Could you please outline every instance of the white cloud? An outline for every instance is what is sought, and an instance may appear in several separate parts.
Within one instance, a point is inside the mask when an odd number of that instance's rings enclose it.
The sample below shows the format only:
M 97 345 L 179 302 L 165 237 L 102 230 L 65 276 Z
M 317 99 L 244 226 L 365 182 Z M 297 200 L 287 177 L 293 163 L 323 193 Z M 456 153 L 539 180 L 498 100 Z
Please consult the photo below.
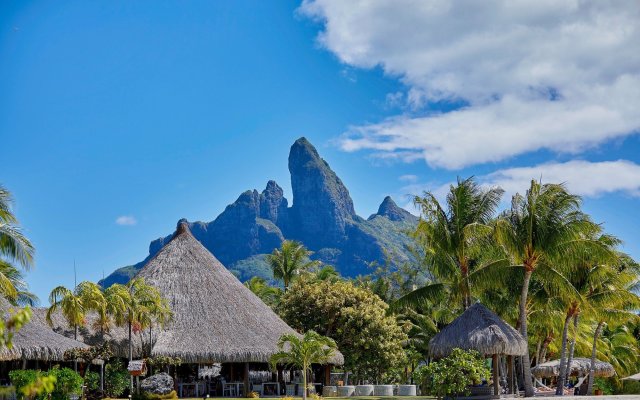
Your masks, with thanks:
M 398 177 L 399 180 L 405 182 L 415 182 L 418 180 L 418 176 L 411 174 L 405 174 L 407 175 L 402 175 Z
M 126 216 L 120 216 L 116 218 L 115 222 L 117 225 L 126 226 L 132 226 L 137 224 L 137 219 L 133 216 L 130 215 Z
M 489 174 L 477 177 L 478 181 L 485 186 L 490 187 L 498 186 L 505 190 L 503 201 L 508 202 L 514 193 L 524 193 L 529 187 L 532 179 L 540 180 L 544 183 L 565 183 L 570 192 L 584 197 L 596 197 L 613 193 L 620 193 L 633 196 L 640 196 L 640 165 L 627 160 L 592 162 L 577 160 L 560 163 L 546 163 L 534 166 L 502 169 Z M 439 199 L 443 201 L 446 197 L 450 186 L 453 182 L 439 185 L 415 183 L 402 188 L 403 193 L 414 195 L 418 195 L 430 190 Z
M 414 108 L 435 101 L 461 101 L 467 106 L 454 112 L 422 116 L 400 115 L 375 124 L 353 127 L 342 137 L 341 146 L 346 151 L 373 149 L 379 158 L 407 161 L 423 158 L 432 166 L 454 169 L 475 164 L 497 161 L 540 149 L 576 153 L 614 138 L 636 133 L 640 130 L 640 72 L 640 3 L 620 1 L 555 1 L 551 0 L 463 2 L 406 0 L 402 2 L 318 0 L 304 2 L 300 9 L 303 14 L 322 21 L 324 29 L 317 38 L 322 45 L 337 55 L 342 62 L 352 67 L 369 68 L 380 66 L 389 75 L 397 77 L 407 85 L 406 101 Z
M 496 185 L 502 187 L 506 193 L 512 194 L 518 192 L 523 193 L 530 185 L 532 179 L 542 180 L 543 183 L 566 183 L 570 192 L 587 197 L 595 197 L 606 194 L 618 192 L 634 196 L 640 196 L 640 165 L 624 160 L 597 162 L 575 160 L 563 163 L 548 163 L 530 167 L 509 168 L 497 171 L 481 178 L 482 182 L 489 185 Z

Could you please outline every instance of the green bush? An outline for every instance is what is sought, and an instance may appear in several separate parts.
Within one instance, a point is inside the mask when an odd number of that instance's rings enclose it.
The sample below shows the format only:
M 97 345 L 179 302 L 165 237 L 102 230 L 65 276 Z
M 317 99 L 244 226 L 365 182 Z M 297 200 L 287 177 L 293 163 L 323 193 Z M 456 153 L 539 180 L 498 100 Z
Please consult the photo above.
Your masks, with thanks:
M 614 382 L 610 379 L 598 377 L 597 376 L 594 380 L 594 388 L 602 390 L 604 395 L 610 395 L 614 393 Z
M 53 368 L 45 374 L 48 376 L 52 376 L 56 378 L 56 382 L 51 396 L 52 400 L 68 400 L 72 394 L 81 394 L 82 390 L 83 380 L 79 374 L 73 370 L 68 368 Z
M 88 391 L 95 391 L 99 390 L 100 386 L 100 374 L 96 372 L 92 371 L 88 371 L 85 373 L 84 382 L 85 385 Z
M 626 380 L 622 381 L 622 387 L 619 394 L 640 394 L 640 382 L 636 381 L 629 380 Z
M 104 374 L 105 374 L 104 382 L 105 396 L 112 398 L 117 398 L 123 394 L 128 389 L 130 381 L 130 374 L 121 362 L 114 362 L 112 363 L 106 364 Z
M 490 372 L 483 359 L 477 351 L 466 351 L 459 349 L 454 349 L 449 356 L 425 366 L 418 368 L 414 374 L 414 379 L 419 382 L 425 393 L 435 396 L 439 398 L 461 395 L 469 395 L 469 385 L 478 384 L 484 379 L 488 379 Z
M 11 383 L 14 387 L 18 398 L 24 398 L 24 395 L 22 394 L 27 387 L 34 384 L 36 380 L 40 373 L 34 370 L 14 370 L 9 372 L 9 375 Z
M 68 400 L 71 394 L 80 394 L 82 389 L 83 379 L 78 373 L 68 368 L 54 368 L 49 371 L 43 372 L 32 370 L 15 370 L 10 372 L 9 376 L 19 398 L 25 398 L 25 389 L 34 387 L 40 380 L 39 378 L 47 377 L 52 378 L 53 388 L 50 392 L 45 390 L 39 390 L 36 399 L 45 399 L 49 393 L 52 400 Z

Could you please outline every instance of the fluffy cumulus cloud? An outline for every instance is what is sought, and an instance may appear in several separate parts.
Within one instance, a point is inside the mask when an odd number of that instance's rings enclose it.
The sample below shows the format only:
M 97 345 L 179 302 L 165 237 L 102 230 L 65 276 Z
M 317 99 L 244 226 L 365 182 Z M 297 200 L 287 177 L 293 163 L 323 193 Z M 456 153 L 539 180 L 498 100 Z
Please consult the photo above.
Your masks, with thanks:
M 480 2 L 444 1 L 373 1 L 312 0 L 303 2 L 300 13 L 323 22 L 324 27 L 318 38 L 321 45 L 336 54 L 342 62 L 352 67 L 367 68 L 381 67 L 388 75 L 399 78 L 407 87 L 405 100 L 410 111 L 377 123 L 353 127 L 342 137 L 341 146 L 346 151 L 373 150 L 379 158 L 412 161 L 423 158 L 433 167 L 456 169 L 476 164 L 504 160 L 517 155 L 541 149 L 567 153 L 577 153 L 616 138 L 640 132 L 640 115 L 637 111 L 640 93 L 640 1 L 564 1 L 542 0 L 517 1 L 497 0 Z M 428 104 L 443 101 L 465 105 L 451 112 L 439 113 L 429 112 Z
M 135 217 L 130 215 L 123 215 L 125 216 L 120 216 L 116 218 L 115 222 L 117 225 L 126 226 L 132 226 L 137 224 L 137 221 Z
M 542 164 L 530 167 L 519 167 L 502 169 L 489 174 L 476 177 L 484 186 L 491 187 L 499 186 L 506 191 L 503 200 L 508 201 L 511 196 L 516 193 L 524 193 L 528 188 L 532 179 L 540 180 L 544 183 L 562 183 L 566 184 L 570 192 L 586 197 L 596 197 L 613 193 L 620 193 L 632 196 L 640 196 L 640 165 L 630 161 L 624 160 L 593 162 L 581 160 L 575 160 L 562 163 L 555 162 Z M 450 183 L 437 185 L 413 183 L 402 188 L 403 193 L 412 195 L 421 194 L 425 191 L 431 191 L 439 198 L 444 200 L 449 190 Z M 406 206 L 411 209 L 410 205 Z

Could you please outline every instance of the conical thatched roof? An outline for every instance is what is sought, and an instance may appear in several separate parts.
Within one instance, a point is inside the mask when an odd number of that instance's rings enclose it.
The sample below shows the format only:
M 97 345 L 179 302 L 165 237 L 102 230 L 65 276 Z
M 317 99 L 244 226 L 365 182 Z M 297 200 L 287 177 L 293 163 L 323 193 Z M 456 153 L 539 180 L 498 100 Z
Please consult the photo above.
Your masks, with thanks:
M 554 360 L 540 364 L 532 368 L 532 374 L 537 377 L 549 377 L 558 376 L 560 360 Z M 589 373 L 591 365 L 591 360 L 588 358 L 573 358 L 571 366 L 571 375 L 578 376 L 583 376 Z M 610 377 L 616 374 L 613 366 L 610 363 L 596 360 L 595 365 L 595 377 Z
M 20 359 L 50 361 L 63 361 L 65 351 L 75 348 L 87 348 L 87 345 L 54 332 L 51 328 L 45 325 L 41 324 L 39 319 L 32 317 L 31 321 L 14 334 L 11 349 L 5 348 L 0 351 L 0 360 L 16 360 Z M 4 299 L 0 299 L 0 305 L 1 315 L 6 315 L 11 308 L 8 302 Z
M 509 355 L 523 355 L 527 350 L 527 344 L 522 335 L 499 317 L 480 303 L 476 303 L 469 308 L 432 338 L 429 344 L 429 349 L 432 356 L 437 357 L 445 357 L 455 348 L 469 350 L 473 349 L 484 355 L 502 354 Z
M 190 232 L 186 222 L 180 222 L 173 238 L 145 265 L 138 275 L 157 288 L 168 301 L 173 314 L 173 320 L 167 328 L 159 333 L 153 348 L 152 354 L 178 357 L 187 362 L 268 362 L 271 355 L 278 351 L 276 344 L 282 334 L 295 332 L 221 264 Z M 332 363 L 342 363 L 342 355 L 337 353 Z

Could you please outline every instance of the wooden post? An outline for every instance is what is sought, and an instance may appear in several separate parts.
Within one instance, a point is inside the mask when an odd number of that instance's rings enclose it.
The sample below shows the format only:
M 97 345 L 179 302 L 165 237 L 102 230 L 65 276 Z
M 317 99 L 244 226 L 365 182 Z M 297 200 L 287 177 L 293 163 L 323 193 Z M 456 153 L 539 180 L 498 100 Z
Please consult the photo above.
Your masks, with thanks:
M 493 376 L 494 395 L 499 397 L 500 396 L 499 383 L 499 368 L 498 361 L 499 363 L 499 358 L 497 354 L 492 355 Z
M 509 394 L 513 394 L 515 393 L 514 386 L 514 372 L 513 357 L 514 356 L 511 355 L 507 356 L 507 374 L 508 388 L 508 392 Z
M 330 364 L 326 364 L 324 368 L 325 375 L 324 378 L 324 385 L 327 386 L 331 385 L 331 366 Z
M 244 365 L 244 397 L 247 397 L 250 391 L 249 384 L 249 374 L 250 370 L 248 361 Z

